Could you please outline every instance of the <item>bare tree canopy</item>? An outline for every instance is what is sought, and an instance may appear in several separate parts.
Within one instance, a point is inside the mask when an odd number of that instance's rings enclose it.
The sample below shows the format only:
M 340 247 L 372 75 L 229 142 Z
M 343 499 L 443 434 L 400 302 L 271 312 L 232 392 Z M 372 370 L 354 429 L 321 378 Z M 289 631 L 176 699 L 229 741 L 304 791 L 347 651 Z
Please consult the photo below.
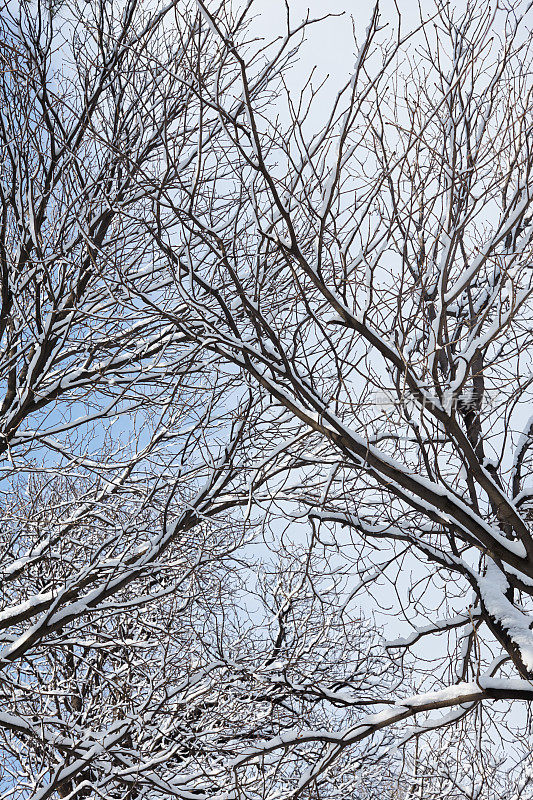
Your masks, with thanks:
M 0 187 L 0 479 L 0 676 L 1 798 L 64 798 L 220 800 L 378 800 L 527 800 L 533 797 L 530 706 L 533 699 L 533 43 L 531 3 L 424 3 L 416 27 L 376 5 L 365 27 L 354 25 L 355 67 L 337 93 L 312 70 L 302 78 L 302 46 L 331 19 L 296 19 L 289 0 L 279 36 L 263 36 L 263 10 L 253 2 L 9 0 L 1 8 Z

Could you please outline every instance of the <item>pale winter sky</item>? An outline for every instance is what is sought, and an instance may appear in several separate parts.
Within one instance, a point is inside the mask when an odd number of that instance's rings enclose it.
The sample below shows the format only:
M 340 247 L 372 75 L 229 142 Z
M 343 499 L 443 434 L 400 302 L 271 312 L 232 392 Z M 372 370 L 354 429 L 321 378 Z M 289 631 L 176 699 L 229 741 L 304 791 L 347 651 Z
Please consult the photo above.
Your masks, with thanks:
M 308 9 L 312 18 L 322 17 L 326 14 L 341 14 L 343 16 L 328 20 L 309 31 L 308 41 L 305 47 L 301 64 L 307 68 L 315 63 L 321 72 L 341 81 L 351 73 L 354 61 L 354 46 L 352 30 L 352 17 L 355 23 L 356 35 L 363 37 L 375 3 L 371 0 L 289 0 L 291 16 L 294 23 L 306 17 Z M 285 20 L 285 3 L 281 0 L 257 0 L 256 9 L 259 14 L 262 35 L 268 37 L 269 33 L 278 33 Z M 417 0 L 397 0 L 397 4 L 402 16 L 402 27 L 406 31 L 416 25 L 419 13 Z M 398 18 L 395 0 L 380 0 L 380 10 L 383 24 L 388 21 L 395 24 Z M 425 0 L 421 0 L 421 9 L 427 12 L 434 4 Z

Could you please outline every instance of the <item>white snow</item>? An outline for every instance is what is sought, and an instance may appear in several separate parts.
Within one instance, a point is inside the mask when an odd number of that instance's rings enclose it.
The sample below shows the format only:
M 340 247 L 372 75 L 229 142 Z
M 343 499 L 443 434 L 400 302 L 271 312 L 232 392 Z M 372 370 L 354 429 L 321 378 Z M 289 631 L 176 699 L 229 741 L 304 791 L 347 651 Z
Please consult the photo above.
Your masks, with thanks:
M 523 662 L 527 669 L 533 672 L 533 631 L 529 628 L 533 622 L 533 618 L 520 610 L 505 597 L 505 591 L 510 587 L 503 572 L 490 559 L 485 576 L 477 576 L 477 581 L 483 602 L 489 614 L 499 622 L 519 649 Z

